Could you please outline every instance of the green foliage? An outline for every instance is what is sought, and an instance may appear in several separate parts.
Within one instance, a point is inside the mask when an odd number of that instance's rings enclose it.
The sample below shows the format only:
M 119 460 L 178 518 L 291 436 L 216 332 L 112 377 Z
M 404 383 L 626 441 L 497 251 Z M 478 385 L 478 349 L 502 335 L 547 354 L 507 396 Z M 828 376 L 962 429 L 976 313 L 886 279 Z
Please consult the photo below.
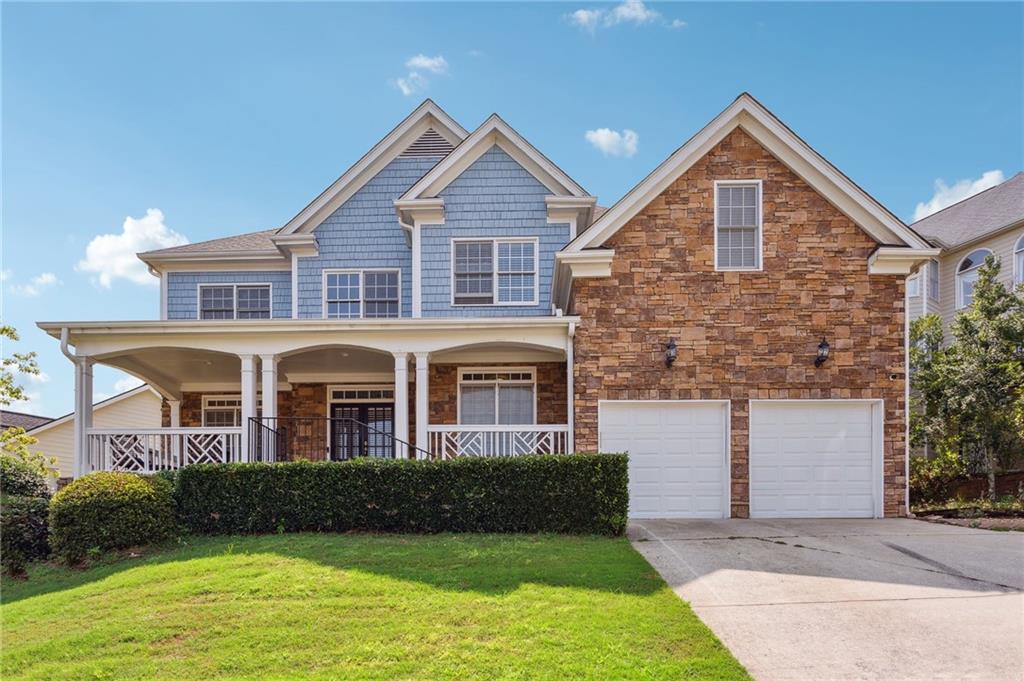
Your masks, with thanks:
M 55 495 L 50 505 L 51 544 L 55 554 L 72 564 L 80 562 L 89 554 L 114 549 L 160 542 L 173 536 L 177 529 L 171 484 L 164 479 L 117 472 L 99 472 L 75 480 Z
M 971 306 L 958 313 L 951 326 L 952 343 L 942 348 L 941 325 L 936 319 L 925 317 L 911 327 L 911 355 L 912 387 L 915 392 L 911 426 L 912 442 L 919 444 L 925 440 L 944 449 L 957 450 L 970 469 L 983 471 L 989 478 L 990 495 L 995 495 L 995 476 L 1000 466 L 1024 453 L 1024 441 L 1021 436 L 1024 419 L 1024 287 L 1010 292 L 997 279 L 1001 264 L 990 255 L 979 269 Z
M 38 443 L 38 439 L 26 433 L 25 429 L 18 427 L 12 427 L 0 431 L 0 456 L 8 456 L 20 460 L 35 470 L 43 477 L 57 477 L 55 457 L 47 457 L 37 452 L 33 452 L 30 448 Z
M 47 521 L 48 509 L 48 498 L 34 496 L 16 496 L 0 495 L 0 564 L 6 574 L 17 575 L 23 574 L 27 563 L 48 556 L 50 552 Z
M 466 458 L 440 462 L 361 459 L 347 462 L 198 465 L 179 470 L 175 492 L 181 521 L 190 531 L 199 533 L 327 531 L 369 531 L 418 533 L 455 532 L 541 532 L 621 535 L 625 529 L 628 501 L 626 455 L 590 455 Z
M 966 479 L 967 471 L 957 451 L 947 450 L 932 458 L 914 457 L 910 459 L 910 477 L 909 481 L 911 505 L 940 503 L 952 497 L 957 484 Z
M 26 353 L 13 353 L 11 357 L 0 358 L 0 406 L 8 406 L 14 402 L 25 400 L 27 396 L 23 387 L 16 382 L 15 373 L 26 375 L 39 375 L 35 351 Z M 19 337 L 15 328 L 7 325 L 0 325 L 0 339 L 5 339 L 9 341 L 18 341 Z
M 0 494 L 12 496 L 34 497 L 48 499 L 50 495 L 45 479 L 36 467 L 18 458 L 4 454 L 0 454 Z

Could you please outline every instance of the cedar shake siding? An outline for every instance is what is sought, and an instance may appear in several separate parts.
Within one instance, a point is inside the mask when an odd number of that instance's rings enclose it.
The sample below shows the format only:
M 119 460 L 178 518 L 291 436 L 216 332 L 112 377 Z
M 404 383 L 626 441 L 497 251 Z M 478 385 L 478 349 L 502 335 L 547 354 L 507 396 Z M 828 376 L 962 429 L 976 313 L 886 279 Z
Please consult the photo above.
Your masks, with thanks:
M 731 512 L 734 517 L 749 516 L 748 423 L 749 399 L 789 399 L 868 398 L 884 400 L 884 515 L 905 515 L 904 277 L 897 275 L 868 275 L 867 257 L 879 244 L 738 127 L 602 245 L 615 250 L 611 277 L 576 280 L 570 310 L 582 318 L 575 335 L 575 432 L 578 452 L 598 449 L 598 400 L 731 399 Z M 760 179 L 763 183 L 763 271 L 716 272 L 714 246 L 714 181 Z M 813 366 L 817 345 L 823 336 L 831 343 L 831 357 L 820 369 Z M 664 366 L 664 344 L 672 337 L 679 343 L 678 359 L 670 369 Z

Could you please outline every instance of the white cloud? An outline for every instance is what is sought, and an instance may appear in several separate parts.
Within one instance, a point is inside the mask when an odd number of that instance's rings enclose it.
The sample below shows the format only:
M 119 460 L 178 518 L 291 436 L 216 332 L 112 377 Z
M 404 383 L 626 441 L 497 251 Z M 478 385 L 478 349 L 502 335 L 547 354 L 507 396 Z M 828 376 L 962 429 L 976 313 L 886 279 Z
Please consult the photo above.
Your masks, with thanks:
M 113 386 L 114 394 L 119 394 L 133 389 L 143 384 L 144 382 L 133 376 L 126 376 L 116 381 Z
M 5 270 L 0 271 L 0 283 L 7 281 L 12 275 L 11 270 L 7 269 L 3 269 Z
M 96 273 L 95 281 L 104 288 L 110 289 L 114 279 L 122 278 L 141 285 L 159 285 L 159 280 L 148 273 L 147 266 L 135 256 L 138 252 L 178 246 L 190 243 L 186 237 L 164 225 L 164 215 L 160 209 L 147 209 L 145 217 L 140 218 L 126 217 L 120 234 L 103 234 L 93 238 L 86 247 L 86 256 L 75 267 L 76 271 Z
M 42 371 L 37 374 L 26 374 L 26 376 L 31 383 L 41 384 L 49 382 L 50 378 L 49 375 Z
M 406 67 L 413 71 L 422 70 L 429 71 L 436 74 L 442 74 L 447 72 L 448 66 L 447 60 L 441 55 L 433 57 L 429 57 L 423 54 L 419 54 L 406 61 Z
M 404 78 L 398 78 L 395 82 L 396 87 L 406 96 L 410 96 L 424 89 L 429 82 L 417 72 L 411 72 Z
M 12 401 L 8 409 L 31 414 L 42 415 L 43 409 L 41 393 L 37 391 L 25 391 L 25 400 Z
M 934 184 L 935 191 L 931 199 L 926 202 L 918 203 L 915 209 L 913 218 L 915 222 L 953 204 L 970 197 L 980 192 L 1004 182 L 1005 178 L 1004 173 L 1000 170 L 991 170 L 983 173 L 981 177 L 976 179 L 967 178 L 956 181 L 953 185 L 947 185 L 943 179 L 937 179 Z
M 484 56 L 485 53 L 481 50 L 477 49 L 470 49 L 466 54 L 471 57 L 476 58 Z
M 569 23 L 581 29 L 594 34 L 598 28 L 608 28 L 619 25 L 628 24 L 635 26 L 654 24 L 674 29 L 686 27 L 686 22 L 679 19 L 668 20 L 658 11 L 646 6 L 643 0 L 625 0 L 609 10 L 603 9 L 579 9 L 572 12 L 567 16 Z
M 588 142 L 606 156 L 632 157 L 637 152 L 638 144 L 638 134 L 633 130 L 625 129 L 621 132 L 607 128 L 586 131 L 585 137 Z
M 22 284 L 12 284 L 9 288 L 10 292 L 16 295 L 28 297 L 38 297 L 47 289 L 55 286 L 62 285 L 63 282 L 50 272 L 46 272 L 32 278 L 28 283 Z

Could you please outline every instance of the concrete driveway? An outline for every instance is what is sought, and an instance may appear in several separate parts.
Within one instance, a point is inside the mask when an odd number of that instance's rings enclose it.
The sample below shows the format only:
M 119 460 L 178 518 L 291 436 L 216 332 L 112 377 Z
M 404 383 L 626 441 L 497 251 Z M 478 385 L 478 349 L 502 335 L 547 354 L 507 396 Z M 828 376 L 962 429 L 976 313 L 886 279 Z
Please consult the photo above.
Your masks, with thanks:
M 1024 680 L 1024 533 L 1004 533 L 933 524 L 911 519 L 882 520 L 647 520 L 631 522 L 628 533 L 634 545 L 756 678 L 762 681 L 792 680 L 813 681 L 860 679 L 957 679 Z

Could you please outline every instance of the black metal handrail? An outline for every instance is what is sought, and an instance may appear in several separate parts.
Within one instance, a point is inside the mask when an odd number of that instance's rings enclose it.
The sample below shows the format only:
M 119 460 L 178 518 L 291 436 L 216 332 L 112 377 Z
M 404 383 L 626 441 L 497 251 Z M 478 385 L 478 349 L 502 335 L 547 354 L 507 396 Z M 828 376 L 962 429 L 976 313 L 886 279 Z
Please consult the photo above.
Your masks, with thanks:
M 434 458 L 428 450 L 398 438 L 394 434 L 350 417 L 250 417 L 250 439 L 249 444 L 251 461 L 279 461 L 299 457 L 313 459 L 320 458 L 321 454 L 329 453 L 332 459 L 371 455 L 366 451 L 348 456 L 338 456 L 338 452 L 332 451 L 332 424 L 341 424 L 356 427 L 374 435 L 385 438 L 389 445 L 387 455 L 380 458 L 397 458 L 398 445 L 404 445 L 409 452 L 418 453 L 429 459 Z M 369 443 L 364 441 L 361 446 L 369 448 Z M 355 433 L 348 431 L 345 435 L 350 437 Z M 273 456 L 267 456 L 266 452 L 271 452 Z

